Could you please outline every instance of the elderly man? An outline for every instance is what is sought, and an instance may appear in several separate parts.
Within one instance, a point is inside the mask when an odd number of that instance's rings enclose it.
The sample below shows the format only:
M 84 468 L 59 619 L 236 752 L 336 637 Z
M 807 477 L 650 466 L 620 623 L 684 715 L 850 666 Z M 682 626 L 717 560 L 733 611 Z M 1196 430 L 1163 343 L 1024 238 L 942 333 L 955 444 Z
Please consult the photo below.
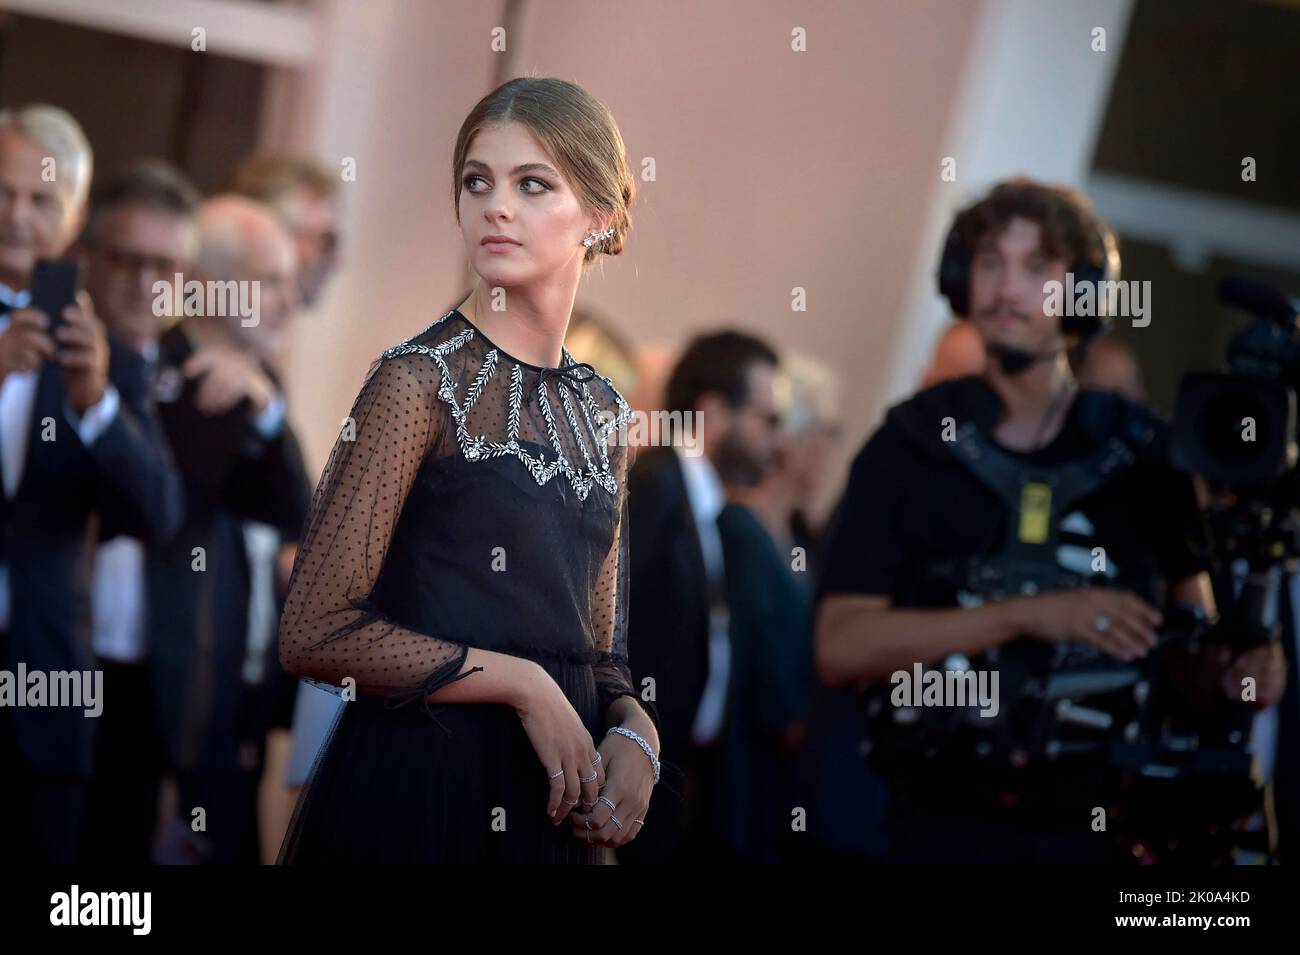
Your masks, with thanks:
M 0 698 L 5 684 L 24 697 L 36 681 L 82 676 L 83 700 L 44 700 L 44 705 L 28 706 L 11 699 L 0 710 L 0 814 L 10 828 L 18 861 L 69 862 L 75 858 L 82 822 L 85 782 L 92 769 L 95 723 L 103 707 L 90 699 L 103 687 L 91 654 L 90 565 L 94 513 L 142 538 L 162 540 L 175 531 L 182 505 L 180 485 L 150 405 L 144 366 L 139 356 L 110 342 L 86 295 L 64 310 L 59 327 L 51 333 L 53 317 L 30 307 L 30 279 L 38 259 L 57 259 L 69 247 L 83 219 L 92 168 L 92 151 L 75 119 L 58 109 L 38 105 L 0 112 L 0 379 L 0 458 L 3 475 L 0 518 Z
M 256 786 L 263 758 L 268 699 L 276 687 L 276 555 L 283 542 L 295 540 L 306 517 L 310 488 L 296 440 L 286 421 L 284 396 L 268 360 L 275 353 L 298 306 L 295 253 L 291 239 L 267 208 L 241 196 L 217 196 L 196 211 L 197 249 L 185 285 L 244 289 L 243 300 L 257 302 L 256 314 L 188 314 L 163 332 L 159 341 L 158 401 L 165 426 L 184 478 L 190 503 L 183 528 L 168 553 L 155 560 L 150 583 L 155 618 L 167 624 L 154 633 L 150 656 L 167 751 L 179 785 L 179 817 L 172 831 L 185 837 L 166 858 L 218 862 L 257 862 Z M 195 547 L 203 548 L 206 573 L 194 573 L 191 567 Z M 205 825 L 196 831 L 193 812 L 202 807 Z M 204 295 L 202 304 L 223 299 Z
M 317 304 L 326 284 L 339 265 L 339 211 L 338 206 L 339 176 L 308 160 L 279 156 L 255 156 L 239 166 L 231 181 L 231 191 L 266 203 L 293 237 L 298 257 L 298 283 L 303 305 L 309 308 Z

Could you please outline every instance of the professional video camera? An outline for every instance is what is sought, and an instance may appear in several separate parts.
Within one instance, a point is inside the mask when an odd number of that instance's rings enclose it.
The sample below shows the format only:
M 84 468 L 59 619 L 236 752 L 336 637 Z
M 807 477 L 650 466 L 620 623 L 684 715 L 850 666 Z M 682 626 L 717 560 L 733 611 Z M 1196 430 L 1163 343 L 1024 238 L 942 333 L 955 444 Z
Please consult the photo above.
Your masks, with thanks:
M 1220 302 L 1248 313 L 1252 320 L 1231 342 L 1227 351 L 1229 373 L 1190 373 L 1181 381 L 1171 436 L 1171 455 L 1174 466 L 1197 477 L 1200 485 L 1219 622 L 1213 635 L 1234 654 L 1292 632 L 1293 621 L 1278 614 L 1281 589 L 1290 586 L 1300 549 L 1300 475 L 1297 469 L 1297 389 L 1300 385 L 1300 302 L 1269 286 L 1242 278 L 1229 278 L 1219 285 Z M 1144 749 L 1117 750 L 1118 761 L 1142 770 L 1130 792 L 1130 817 L 1136 827 L 1175 840 L 1186 822 L 1204 821 L 1207 813 L 1188 808 L 1193 801 L 1215 808 L 1222 823 L 1213 831 L 1196 834 L 1203 856 L 1226 860 L 1237 846 L 1267 852 L 1266 833 L 1235 831 L 1232 823 L 1259 802 L 1246 753 L 1254 712 L 1244 703 L 1186 711 L 1177 707 L 1186 697 L 1174 695 L 1175 708 Z M 1166 780 L 1148 771 L 1152 765 L 1176 769 Z
M 1251 313 L 1253 321 L 1233 339 L 1228 350 L 1229 374 L 1192 373 L 1181 382 L 1174 422 L 1172 454 L 1175 467 L 1204 479 L 1215 561 L 1216 593 L 1230 609 L 1230 622 L 1244 640 L 1253 642 L 1276 638 L 1278 590 L 1295 571 L 1300 542 L 1300 474 L 1297 470 L 1296 392 L 1300 385 L 1300 303 L 1274 288 L 1236 277 L 1221 283 L 1220 301 Z M 1236 595 L 1236 580 L 1243 584 Z
M 1297 469 L 1297 389 L 1300 385 L 1300 302 L 1271 287 L 1241 278 L 1231 278 L 1220 284 L 1220 301 L 1248 312 L 1254 319 L 1231 342 L 1228 350 L 1229 374 L 1193 373 L 1185 376 L 1180 386 L 1172 432 L 1172 461 L 1177 468 L 1202 479 L 1216 597 L 1223 618 L 1220 626 L 1238 650 L 1279 638 L 1285 622 L 1278 617 L 1278 599 L 1282 587 L 1289 585 L 1300 551 L 1300 473 Z

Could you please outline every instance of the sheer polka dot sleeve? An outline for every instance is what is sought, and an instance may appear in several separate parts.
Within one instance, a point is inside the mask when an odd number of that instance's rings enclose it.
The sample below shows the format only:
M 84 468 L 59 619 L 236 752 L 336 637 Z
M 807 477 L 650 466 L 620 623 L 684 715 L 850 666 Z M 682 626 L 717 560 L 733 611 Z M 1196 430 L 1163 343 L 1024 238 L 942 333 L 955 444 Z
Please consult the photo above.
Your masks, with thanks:
M 593 607 L 595 640 L 598 661 L 593 669 L 602 712 L 620 696 L 633 696 L 659 728 L 659 716 L 653 703 L 642 699 L 633 686 L 629 665 L 627 633 L 629 550 L 627 472 L 629 455 L 627 446 L 623 444 L 610 449 L 611 470 L 616 476 L 619 489 L 619 518 L 613 542 L 600 570 Z
M 279 633 L 280 660 L 288 672 L 338 686 L 350 676 L 359 690 L 374 693 L 400 691 L 428 693 L 457 678 L 468 651 L 467 646 L 399 626 L 376 609 L 373 596 L 396 525 L 418 470 L 443 429 L 442 409 L 436 398 L 439 374 L 435 364 L 420 354 L 380 358 L 371 368 L 317 486 L 285 602 Z

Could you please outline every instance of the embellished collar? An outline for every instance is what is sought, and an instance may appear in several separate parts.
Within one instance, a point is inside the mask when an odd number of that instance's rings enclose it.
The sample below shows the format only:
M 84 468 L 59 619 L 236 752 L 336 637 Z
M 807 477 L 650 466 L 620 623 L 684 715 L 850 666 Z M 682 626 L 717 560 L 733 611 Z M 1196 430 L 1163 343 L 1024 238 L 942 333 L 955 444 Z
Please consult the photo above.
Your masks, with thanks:
M 576 362 L 566 347 L 562 346 L 561 367 L 549 368 L 522 362 L 497 347 L 456 309 L 452 309 L 416 336 L 383 352 L 384 358 L 413 353 L 427 354 L 438 366 L 441 379 L 437 396 L 449 405 L 456 427 L 456 438 L 462 455 L 471 462 L 507 455 L 518 457 L 541 486 L 560 473 L 568 480 L 580 500 L 585 500 L 593 485 L 598 485 L 612 495 L 619 494 L 618 482 L 611 471 L 607 444 L 610 434 L 625 426 L 632 418 L 632 409 L 607 376 L 599 375 L 590 364 Z M 469 413 L 498 373 L 508 382 L 507 440 L 493 441 L 483 434 L 471 435 L 467 423 Z M 524 391 L 525 369 L 536 376 L 536 396 L 555 459 L 547 461 L 541 452 L 532 453 L 518 440 Z M 471 382 L 459 395 L 463 382 L 455 380 L 446 359 L 477 337 L 487 350 L 476 372 L 463 376 Z M 582 462 L 579 466 L 567 459 L 556 425 L 547 381 L 553 381 L 563 413 L 571 429 Z M 436 344 L 419 343 L 440 327 L 455 319 L 465 327 Z M 598 380 L 613 400 L 613 409 L 604 409 L 593 394 L 593 383 Z

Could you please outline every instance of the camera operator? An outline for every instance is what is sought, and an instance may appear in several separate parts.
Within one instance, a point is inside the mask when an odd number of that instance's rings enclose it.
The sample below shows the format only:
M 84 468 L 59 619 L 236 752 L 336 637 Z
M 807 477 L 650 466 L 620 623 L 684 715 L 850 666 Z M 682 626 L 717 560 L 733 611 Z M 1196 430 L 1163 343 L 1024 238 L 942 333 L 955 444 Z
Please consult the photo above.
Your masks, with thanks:
M 1002 183 L 956 218 L 941 264 L 940 284 L 957 314 L 970 319 L 990 357 L 983 374 L 937 384 L 893 408 L 853 463 L 821 593 L 814 650 L 818 675 L 832 686 L 883 684 L 917 664 L 934 667 L 953 655 L 973 658 L 1017 641 L 1019 646 L 1085 645 L 1117 661 L 1140 661 L 1155 647 L 1163 616 L 1157 606 L 1189 605 L 1213 616 L 1214 602 L 1206 565 L 1188 546 L 1198 518 L 1191 483 L 1168 465 L 1162 450 L 1163 425 L 1144 408 L 1118 395 L 1078 390 L 1068 358 L 1100 325 L 1048 307 L 1047 282 L 1068 283 L 1067 272 L 1098 282 L 1117 266 L 1113 242 L 1081 194 L 1019 178 Z M 1096 755 L 1056 759 L 986 760 L 949 754 L 890 767 L 889 857 L 902 862 L 1092 862 L 1116 860 L 1115 839 L 1096 828 L 1096 808 L 1112 805 L 1115 776 Z M 975 600 L 951 567 L 1008 553 L 1045 555 L 1042 587 L 999 600 Z M 1251 674 L 1258 682 L 1257 706 L 1269 706 L 1281 696 L 1285 671 L 1277 645 L 1267 645 L 1221 663 L 1219 693 L 1235 692 L 1230 680 Z M 987 461 L 1004 461 L 1023 482 L 1001 496 L 976 461 L 978 447 Z M 1063 570 L 1094 581 L 1099 553 L 1109 586 L 1055 588 Z M 1025 493 L 1033 474 L 1059 475 L 1062 483 L 1033 484 L 1048 500 Z M 1094 466 L 1115 437 L 1132 453 Z

